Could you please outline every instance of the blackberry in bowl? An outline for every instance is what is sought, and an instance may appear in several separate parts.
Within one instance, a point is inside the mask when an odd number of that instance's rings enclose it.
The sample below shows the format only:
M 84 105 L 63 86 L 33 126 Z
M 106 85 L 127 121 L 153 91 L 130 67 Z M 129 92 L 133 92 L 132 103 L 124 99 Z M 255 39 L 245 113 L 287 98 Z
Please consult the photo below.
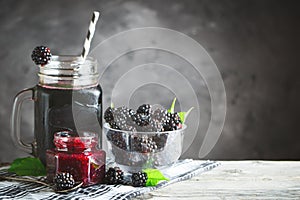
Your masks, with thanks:
M 177 161 L 181 155 L 183 138 L 186 127 L 181 121 L 178 113 L 171 113 L 167 110 L 162 108 L 152 108 L 152 106 L 148 104 L 143 104 L 135 111 L 126 107 L 114 108 L 107 108 L 104 115 L 106 122 L 103 127 L 104 133 L 106 137 L 108 157 L 124 170 L 126 171 L 133 172 L 148 168 L 155 168 L 169 165 Z

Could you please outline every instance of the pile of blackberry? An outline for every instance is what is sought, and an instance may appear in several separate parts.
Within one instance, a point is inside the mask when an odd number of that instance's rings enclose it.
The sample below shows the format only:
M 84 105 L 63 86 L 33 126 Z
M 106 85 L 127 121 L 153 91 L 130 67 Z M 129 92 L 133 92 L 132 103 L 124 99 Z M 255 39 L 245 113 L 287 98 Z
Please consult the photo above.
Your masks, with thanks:
M 150 132 L 161 132 L 177 130 L 181 128 L 182 124 L 179 117 L 178 113 L 169 113 L 166 109 L 158 108 L 153 110 L 151 104 L 144 104 L 139 106 L 137 110 L 135 111 L 126 107 L 113 108 L 109 107 L 106 110 L 104 114 L 104 118 L 107 123 L 109 123 L 111 128 L 121 130 L 129 131 Z
M 166 144 L 167 138 L 168 133 L 162 133 L 162 132 L 178 130 L 182 127 L 182 123 L 178 114 L 179 113 L 170 113 L 165 109 L 160 108 L 152 109 L 152 106 L 149 104 L 143 104 L 138 107 L 136 111 L 132 109 L 123 106 L 123 107 L 114 108 L 108 107 L 104 113 L 104 117 L 105 121 L 109 124 L 111 128 L 117 131 L 111 130 L 107 133 L 107 138 L 116 146 L 123 150 L 139 152 L 144 153 L 156 152 L 162 150 Z M 147 134 L 142 134 L 130 135 L 130 138 L 127 134 L 117 130 L 120 130 L 136 132 L 151 132 L 157 133 L 149 137 Z

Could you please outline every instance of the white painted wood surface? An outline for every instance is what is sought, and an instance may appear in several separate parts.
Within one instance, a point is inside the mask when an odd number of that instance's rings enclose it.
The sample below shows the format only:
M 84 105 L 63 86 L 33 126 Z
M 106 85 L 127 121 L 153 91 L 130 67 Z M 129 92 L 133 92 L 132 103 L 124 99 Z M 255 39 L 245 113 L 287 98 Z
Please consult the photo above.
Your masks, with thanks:
M 137 198 L 138 199 L 167 200 L 189 200 L 193 199 L 197 200 L 226 199 L 278 199 L 282 200 L 291 199 L 300 199 L 300 161 L 222 161 L 220 166 L 208 172 L 203 173 L 189 180 L 170 185 Z

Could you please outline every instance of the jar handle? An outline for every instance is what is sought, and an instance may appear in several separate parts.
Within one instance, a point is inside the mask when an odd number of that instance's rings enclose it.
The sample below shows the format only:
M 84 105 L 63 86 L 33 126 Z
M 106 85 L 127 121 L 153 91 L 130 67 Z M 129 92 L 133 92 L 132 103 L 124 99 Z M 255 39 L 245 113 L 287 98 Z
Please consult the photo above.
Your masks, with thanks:
M 29 100 L 33 100 L 34 89 L 33 88 L 29 88 L 21 91 L 15 96 L 13 106 L 11 120 L 11 136 L 15 145 L 19 148 L 26 152 L 31 153 L 34 149 L 32 145 L 33 144 L 28 144 L 22 141 L 20 133 L 21 117 L 21 109 L 23 102 Z

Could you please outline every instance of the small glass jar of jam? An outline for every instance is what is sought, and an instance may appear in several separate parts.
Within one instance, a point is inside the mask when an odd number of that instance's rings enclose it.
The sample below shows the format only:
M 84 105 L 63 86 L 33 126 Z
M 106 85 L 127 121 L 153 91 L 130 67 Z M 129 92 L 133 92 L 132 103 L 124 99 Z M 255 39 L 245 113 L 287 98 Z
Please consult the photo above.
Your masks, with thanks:
M 66 172 L 72 174 L 75 181 L 78 182 L 83 182 L 83 186 L 87 186 L 103 182 L 105 175 L 105 163 L 106 155 L 105 151 L 97 148 L 98 138 L 96 133 L 88 132 L 84 132 L 80 134 L 69 131 L 63 131 L 55 133 L 54 138 L 55 149 L 47 150 L 46 154 L 47 174 L 47 178 L 49 182 L 53 182 L 53 179 L 57 173 Z

